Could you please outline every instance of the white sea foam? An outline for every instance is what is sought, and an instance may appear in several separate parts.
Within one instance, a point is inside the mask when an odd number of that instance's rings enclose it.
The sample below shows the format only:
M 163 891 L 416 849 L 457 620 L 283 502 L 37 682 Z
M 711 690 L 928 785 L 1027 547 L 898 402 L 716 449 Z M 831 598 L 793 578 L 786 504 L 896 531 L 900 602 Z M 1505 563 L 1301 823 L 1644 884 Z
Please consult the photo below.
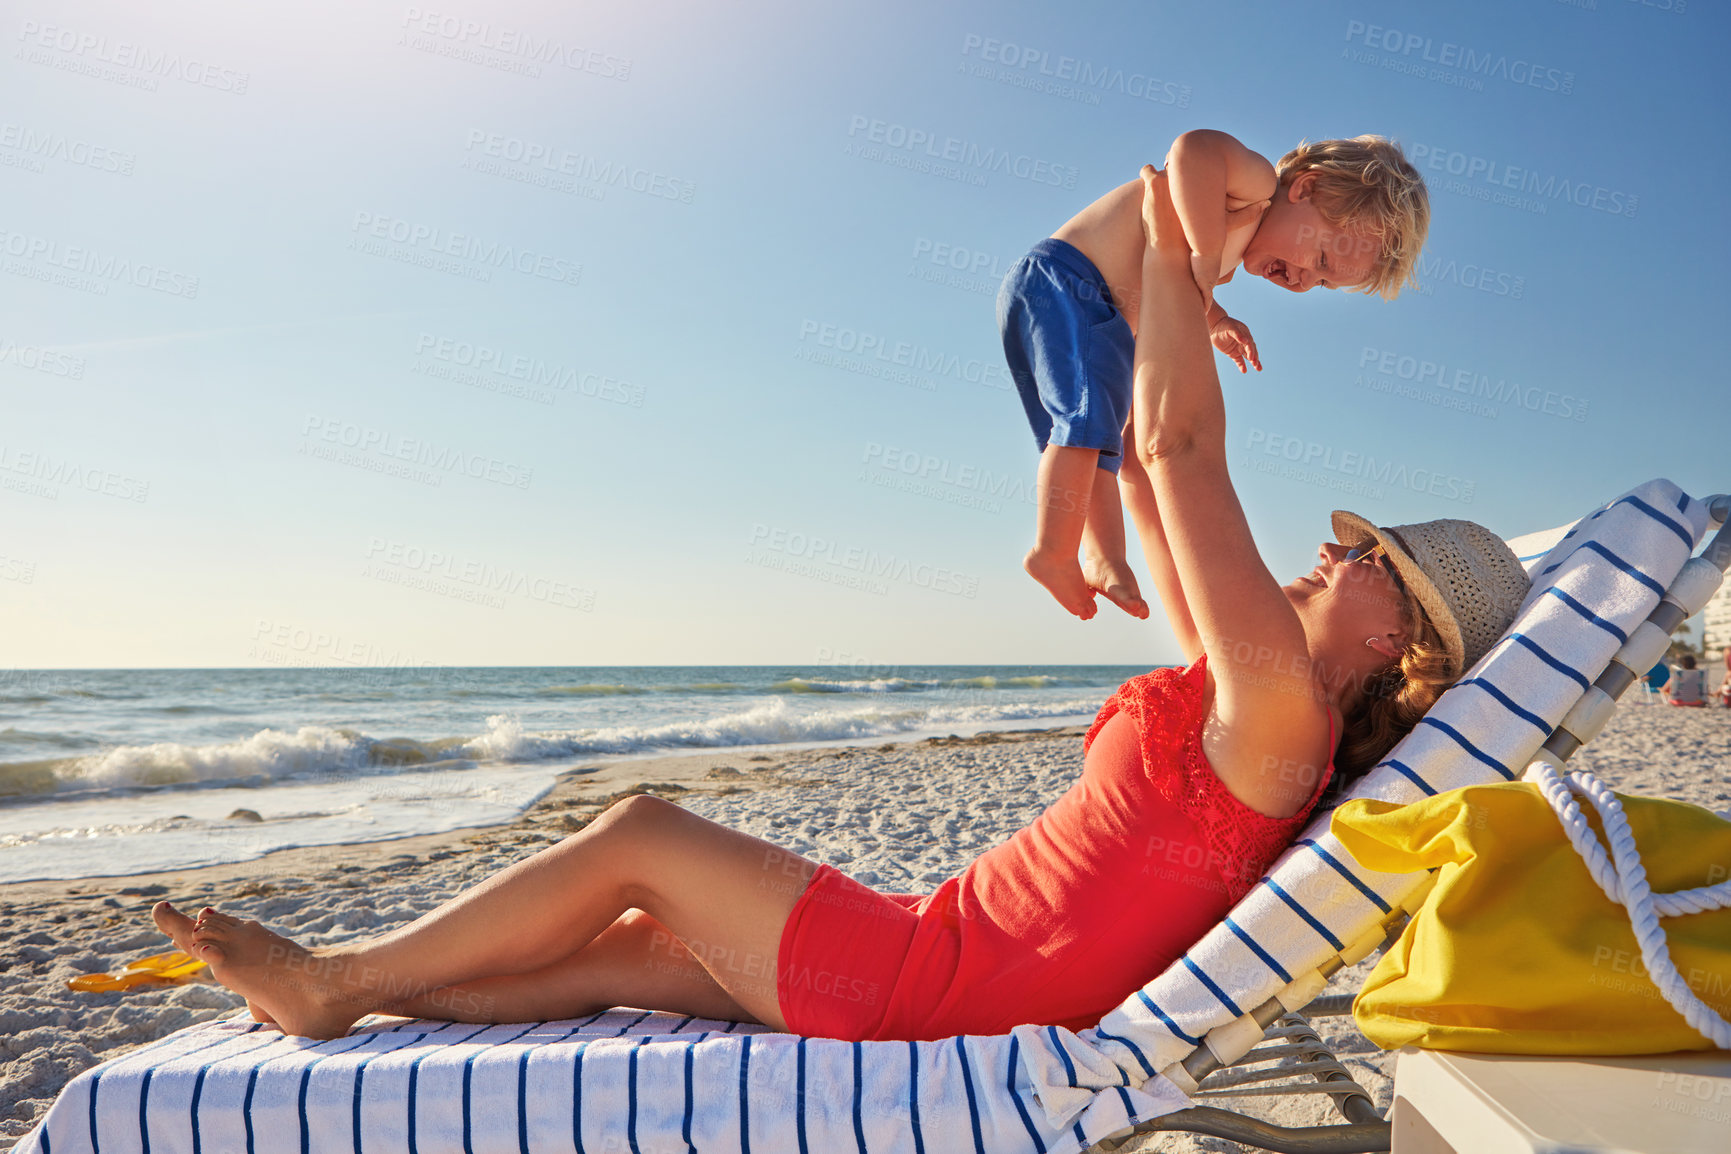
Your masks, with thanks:
M 956 725 L 975 727 L 1001 722 L 1093 714 L 1101 702 L 1091 699 L 890 709 L 874 704 L 840 708 L 797 709 L 778 699 L 706 720 L 679 721 L 656 726 L 632 726 L 528 732 L 515 716 L 504 714 L 489 716 L 487 733 L 468 742 L 462 749 L 466 755 L 480 761 L 527 761 L 606 753 L 631 753 L 660 748 L 720 747 L 859 739 Z
M 472 768 L 454 774 L 434 765 L 382 776 L 376 774 L 240 789 L 215 788 L 186 792 L 69 798 L 46 806 L 0 807 L 0 882 L 130 874 L 250 860 L 282 848 L 377 841 L 508 821 L 550 788 L 558 769 L 549 766 Z M 243 806 L 263 820 L 239 820 L 232 812 Z
M 327 727 L 306 726 L 293 733 L 268 728 L 240 741 L 203 746 L 169 743 L 118 747 L 95 756 L 78 759 L 62 777 L 102 787 L 276 780 L 318 770 L 356 770 L 367 764 L 369 742 L 359 735 Z
M 267 728 L 241 740 L 208 744 L 166 742 L 117 746 L 96 755 L 0 764 L 0 796 L 22 797 L 139 788 L 254 785 L 321 775 L 362 775 L 392 773 L 405 766 L 421 765 L 447 758 L 446 750 L 464 739 L 447 739 L 425 743 L 409 739 L 380 740 L 350 730 L 306 725 L 294 732 Z
M 602 754 L 633 754 L 661 749 L 720 747 L 855 740 L 951 727 L 978 728 L 1002 722 L 1092 714 L 1100 702 L 1094 699 L 994 702 L 976 694 L 958 694 L 950 704 L 928 699 L 902 707 L 872 701 L 829 707 L 809 703 L 815 699 L 778 697 L 706 719 L 686 719 L 661 724 L 530 730 L 516 714 L 495 714 L 487 719 L 485 733 L 471 737 L 384 740 L 346 729 L 307 725 L 295 731 L 265 729 L 241 740 L 208 744 L 167 742 L 119 746 L 96 755 L 0 765 L 0 796 L 18 797 L 144 788 L 255 785 L 320 777 L 389 774 L 411 767 L 455 758 L 483 762 L 535 762 Z

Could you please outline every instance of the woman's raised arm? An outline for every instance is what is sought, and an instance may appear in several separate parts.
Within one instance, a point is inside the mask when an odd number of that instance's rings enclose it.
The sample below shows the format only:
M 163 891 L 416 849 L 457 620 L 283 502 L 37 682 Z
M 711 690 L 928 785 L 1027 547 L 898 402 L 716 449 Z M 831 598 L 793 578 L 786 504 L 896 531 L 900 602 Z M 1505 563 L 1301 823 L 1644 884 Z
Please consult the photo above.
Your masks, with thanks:
M 1192 664 L 1203 652 L 1202 642 L 1189 610 L 1165 534 L 1151 480 L 1142 465 L 1135 446 L 1136 433 L 1133 428 L 1126 433 L 1119 479 L 1120 492 L 1124 508 L 1136 530 L 1158 602 L 1164 611 L 1186 665 Z
M 1315 703 L 1305 634 L 1297 614 L 1259 554 L 1228 473 L 1224 405 L 1199 293 L 1190 271 L 1189 251 L 1161 173 L 1145 167 L 1145 220 L 1151 241 L 1144 254 L 1139 327 L 1134 351 L 1134 456 L 1146 473 L 1157 517 L 1152 527 L 1164 539 L 1185 607 L 1216 684 L 1215 708 L 1240 768 L 1262 751 L 1326 746 L 1326 714 Z M 1234 781 L 1227 764 L 1215 767 L 1240 796 L 1261 792 L 1252 781 Z

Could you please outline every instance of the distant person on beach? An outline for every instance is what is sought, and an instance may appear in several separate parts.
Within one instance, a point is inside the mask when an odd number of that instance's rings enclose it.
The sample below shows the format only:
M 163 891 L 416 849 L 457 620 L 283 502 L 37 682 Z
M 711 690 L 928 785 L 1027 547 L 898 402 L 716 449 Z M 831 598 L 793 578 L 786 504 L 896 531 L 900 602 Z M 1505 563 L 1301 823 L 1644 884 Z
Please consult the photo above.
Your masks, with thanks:
M 879 893 L 835 870 L 647 795 L 626 798 L 581 829 L 384 935 L 311 951 L 259 925 L 206 908 L 193 919 L 164 901 L 152 912 L 159 928 L 286 1033 L 330 1039 L 372 1011 L 476 1022 L 563 1020 L 618 1005 L 764 1023 L 778 1030 L 843 1039 L 927 1039 L 1002 1032 L 1021 1023 L 1089 1027 L 1216 925 L 1291 841 L 1326 792 L 1368 771 L 1503 633 L 1527 590 L 1527 575 L 1511 549 L 1481 525 L 1451 519 L 1385 528 L 1338 510 L 1311 572 L 1280 585 L 1262 560 L 1230 480 L 1223 402 L 1190 250 L 1163 175 L 1144 169 L 1145 251 L 1137 348 L 1137 455 L 1128 502 L 1160 600 L 1189 665 L 1132 677 L 1105 704 L 1087 737 L 1079 780 L 1032 823 L 926 895 Z
M 1084 208 L 1010 269 L 998 295 L 997 314 L 1006 357 L 1039 449 L 1036 540 L 1023 565 L 1067 610 L 1085 621 L 1094 616 L 1096 592 L 1139 619 L 1149 613 L 1127 559 L 1119 486 L 1124 431 L 1134 409 L 1152 402 L 1132 381 L 1144 249 L 1141 181 L 1132 179 Z M 1167 156 L 1167 172 L 1212 344 L 1243 371 L 1262 368 L 1252 332 L 1214 300 L 1214 287 L 1229 282 L 1238 267 L 1295 293 L 1316 287 L 1357 289 L 1393 299 L 1410 280 L 1430 221 L 1424 181 L 1394 143 L 1377 135 L 1301 144 L 1273 164 L 1224 132 L 1196 129 L 1178 137 Z
M 1667 683 L 1664 692 L 1671 705 L 1699 707 L 1705 706 L 1705 683 L 1706 671 L 1697 667 L 1695 656 L 1685 653 L 1678 658 L 1678 667 Z

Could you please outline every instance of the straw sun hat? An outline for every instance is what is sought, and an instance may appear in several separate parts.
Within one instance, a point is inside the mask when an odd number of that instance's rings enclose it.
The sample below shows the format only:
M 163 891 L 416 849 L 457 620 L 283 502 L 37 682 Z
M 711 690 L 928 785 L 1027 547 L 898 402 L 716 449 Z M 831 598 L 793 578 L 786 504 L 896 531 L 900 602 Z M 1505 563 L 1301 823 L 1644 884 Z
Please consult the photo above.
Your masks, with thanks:
M 1501 636 L 1512 621 L 1530 586 L 1524 566 L 1504 541 L 1476 522 L 1448 519 L 1380 528 L 1357 514 L 1336 509 L 1332 515 L 1332 527 L 1338 542 L 1351 548 L 1374 541 L 1384 547 L 1413 598 L 1421 605 L 1453 662 L 1451 676 L 1458 676 L 1477 662 Z

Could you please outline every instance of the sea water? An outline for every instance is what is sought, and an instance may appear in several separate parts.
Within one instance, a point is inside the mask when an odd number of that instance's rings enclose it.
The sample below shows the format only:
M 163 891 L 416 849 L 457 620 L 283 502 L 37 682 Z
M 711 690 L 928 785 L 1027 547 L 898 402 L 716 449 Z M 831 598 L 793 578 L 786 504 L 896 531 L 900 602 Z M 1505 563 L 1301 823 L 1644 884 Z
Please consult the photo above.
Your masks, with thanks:
M 507 821 L 544 793 L 558 775 L 606 759 L 702 749 L 821 745 L 1075 724 L 1089 720 L 1115 686 L 1146 668 L 1110 666 L 825 666 L 455 668 L 0 671 L 0 881 L 121 875 L 249 860 L 278 848 L 380 840 Z

